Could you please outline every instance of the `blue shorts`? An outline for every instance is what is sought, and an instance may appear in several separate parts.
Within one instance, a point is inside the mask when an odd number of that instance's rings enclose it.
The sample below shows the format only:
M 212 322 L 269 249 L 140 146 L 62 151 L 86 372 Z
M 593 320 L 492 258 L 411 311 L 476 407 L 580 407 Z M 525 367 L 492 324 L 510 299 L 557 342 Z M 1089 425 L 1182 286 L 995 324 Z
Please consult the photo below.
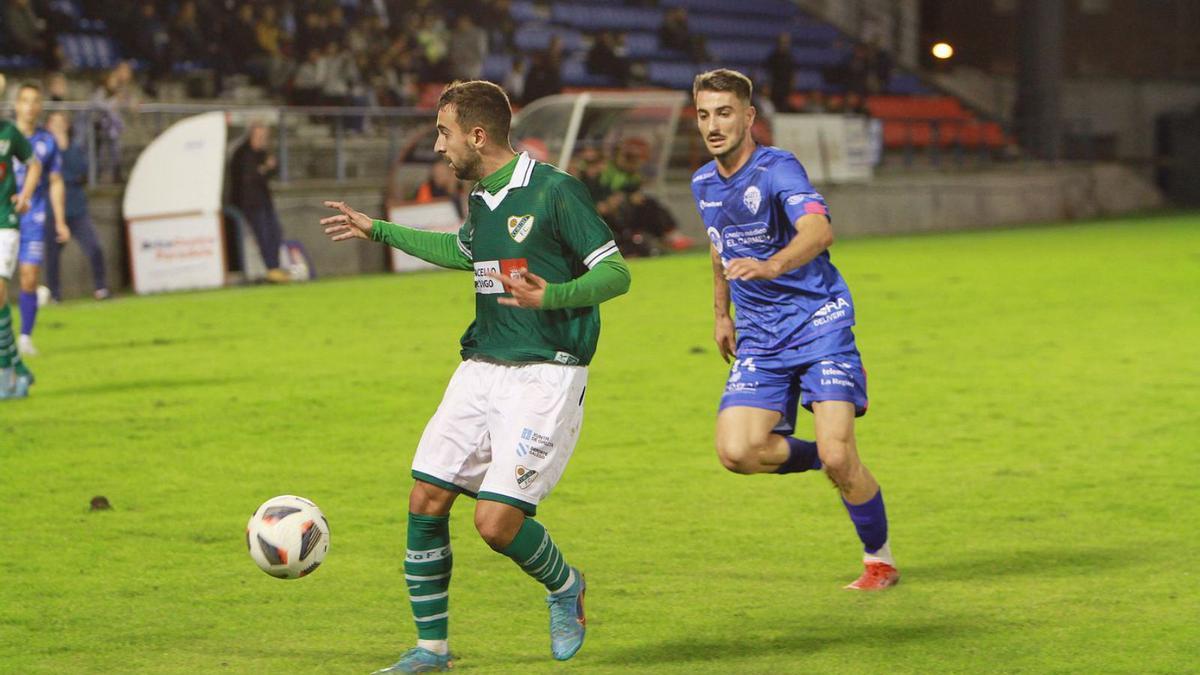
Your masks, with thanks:
M 855 404 L 856 416 L 865 415 L 868 407 L 867 376 L 857 349 L 853 348 L 847 351 L 815 357 L 785 353 L 739 358 L 733 363 L 719 409 L 735 406 L 745 406 L 781 412 L 782 418 L 774 431 L 787 436 L 795 432 L 798 404 L 811 411 L 813 401 L 847 401 Z
M 21 216 L 20 225 L 20 243 L 18 257 L 18 264 L 43 265 L 45 258 L 45 232 L 48 210 L 46 205 L 34 204 L 27 213 Z

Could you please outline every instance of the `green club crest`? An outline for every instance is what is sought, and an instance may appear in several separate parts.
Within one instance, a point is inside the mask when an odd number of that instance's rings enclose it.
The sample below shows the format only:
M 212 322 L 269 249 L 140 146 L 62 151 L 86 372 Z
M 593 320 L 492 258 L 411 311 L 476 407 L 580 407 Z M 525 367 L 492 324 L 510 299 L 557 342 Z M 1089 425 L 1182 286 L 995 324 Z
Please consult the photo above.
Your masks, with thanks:
M 524 215 L 522 216 L 515 216 L 508 218 L 507 225 L 508 232 L 513 240 L 519 243 L 523 241 L 532 229 L 534 222 L 534 215 Z

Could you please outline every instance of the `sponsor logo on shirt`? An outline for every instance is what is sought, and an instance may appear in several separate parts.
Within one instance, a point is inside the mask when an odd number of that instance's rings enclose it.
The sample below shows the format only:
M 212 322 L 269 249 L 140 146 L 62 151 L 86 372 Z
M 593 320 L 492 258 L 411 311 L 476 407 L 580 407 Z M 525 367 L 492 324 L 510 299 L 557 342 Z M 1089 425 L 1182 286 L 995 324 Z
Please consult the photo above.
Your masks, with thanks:
M 538 475 L 538 471 L 518 464 L 515 471 L 517 485 L 522 489 L 527 489 L 536 479 Z
M 692 180 L 693 183 L 701 181 L 711 177 L 715 175 L 716 171 L 710 171 L 705 173 L 694 176 Z
M 475 276 L 474 280 L 476 293 L 483 294 L 501 294 L 505 292 L 502 284 L 488 275 L 495 274 L 515 278 L 520 277 L 528 268 L 527 260 L 523 258 L 516 259 L 488 260 L 474 262 Z
M 706 201 L 701 199 L 699 203 L 699 207 L 701 210 L 709 208 L 717 207 L 721 207 L 724 203 L 721 201 Z
M 735 249 L 739 247 L 753 246 L 759 244 L 769 243 L 772 239 L 767 222 L 760 221 L 751 223 L 729 226 L 723 229 L 724 244 L 725 248 Z
M 10 139 L 4 139 L 0 141 L 0 155 L 5 155 L 9 153 L 10 149 Z
M 507 223 L 507 228 L 511 238 L 518 243 L 522 242 L 527 236 L 531 230 L 534 224 L 534 215 L 524 215 L 509 217 Z
M 751 213 L 756 215 L 761 203 L 761 192 L 757 186 L 752 185 L 746 189 L 743 195 L 743 202 L 746 207 Z
M 556 351 L 553 361 L 565 365 L 576 365 L 579 363 L 579 359 L 573 355 L 569 353 L 561 351 Z

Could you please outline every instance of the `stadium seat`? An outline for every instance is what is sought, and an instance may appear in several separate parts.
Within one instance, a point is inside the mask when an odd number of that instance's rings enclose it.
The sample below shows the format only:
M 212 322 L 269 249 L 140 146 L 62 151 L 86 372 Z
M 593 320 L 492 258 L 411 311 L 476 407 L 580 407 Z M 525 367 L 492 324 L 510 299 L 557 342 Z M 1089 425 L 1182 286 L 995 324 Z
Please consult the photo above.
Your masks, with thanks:
M 493 53 L 486 56 L 484 60 L 482 78 L 487 80 L 499 83 L 503 81 L 505 77 L 512 69 L 514 61 L 512 56 L 505 54 L 497 54 Z
M 588 31 L 612 30 L 623 31 L 642 29 L 649 27 L 656 28 L 662 24 L 663 10 L 656 8 L 630 7 L 608 4 L 563 4 L 557 3 L 552 6 L 551 17 L 553 22 L 564 24 Z
M 693 13 L 735 13 L 754 16 L 767 16 L 782 19 L 786 19 L 796 15 L 796 6 L 787 0 L 740 0 L 734 4 L 726 0 L 661 0 L 660 5 L 667 8 L 682 7 Z
M 583 55 L 564 59 L 562 70 L 562 79 L 564 86 L 581 87 L 612 87 L 618 85 L 613 79 L 607 76 L 590 74 L 587 70 Z
M 557 36 L 562 40 L 565 51 L 570 52 L 581 51 L 584 47 L 584 41 L 583 36 L 579 31 L 564 27 L 541 23 L 524 25 L 517 29 L 514 35 L 514 41 L 518 49 L 525 52 L 546 50 L 553 36 Z

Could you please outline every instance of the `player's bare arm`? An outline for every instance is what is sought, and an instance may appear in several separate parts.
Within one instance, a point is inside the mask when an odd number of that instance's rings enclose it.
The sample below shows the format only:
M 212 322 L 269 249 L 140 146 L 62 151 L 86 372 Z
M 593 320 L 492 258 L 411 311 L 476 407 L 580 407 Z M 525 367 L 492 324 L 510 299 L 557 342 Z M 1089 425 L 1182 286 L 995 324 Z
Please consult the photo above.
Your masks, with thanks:
M 26 175 L 24 186 L 21 192 L 13 195 L 11 199 L 16 213 L 23 214 L 28 211 L 32 203 L 33 196 L 41 177 L 42 167 L 41 161 L 32 155 L 27 164 Z
M 731 260 L 725 270 L 725 279 L 732 280 L 772 279 L 808 263 L 830 247 L 834 240 L 833 230 L 830 222 L 826 216 L 818 214 L 806 214 L 795 221 L 796 237 L 783 249 L 766 260 L 758 260 L 751 258 L 742 258 Z
M 370 240 L 373 227 L 372 219 L 364 213 L 356 211 L 343 201 L 325 201 L 324 205 L 340 212 L 336 215 L 327 217 L 320 221 L 326 235 L 330 237 L 332 241 L 341 241 L 355 238 L 360 239 Z
M 66 222 L 65 193 L 65 185 L 61 173 L 57 172 L 50 173 L 49 192 L 50 201 L 55 217 L 56 241 L 61 244 L 70 241 L 70 231 Z
M 723 265 L 719 254 L 714 247 L 710 245 L 710 254 L 712 263 L 714 279 L 714 338 L 721 356 L 728 363 L 736 354 L 736 332 L 730 313 L 731 303 L 728 282 L 725 278 Z

